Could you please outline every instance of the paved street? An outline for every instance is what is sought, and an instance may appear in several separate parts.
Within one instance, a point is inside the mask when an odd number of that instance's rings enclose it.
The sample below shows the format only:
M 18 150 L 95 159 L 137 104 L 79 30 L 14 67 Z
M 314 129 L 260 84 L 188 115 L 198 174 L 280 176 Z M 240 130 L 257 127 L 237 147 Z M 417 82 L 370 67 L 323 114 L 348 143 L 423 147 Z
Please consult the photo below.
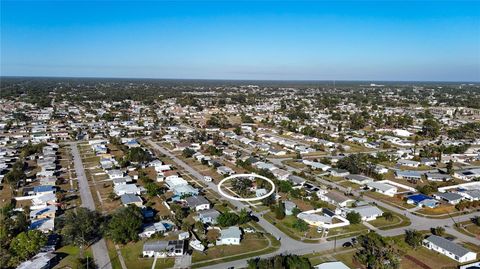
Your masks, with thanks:
M 405 229 L 427 230 L 433 227 L 441 226 L 445 228 L 447 233 L 451 234 L 463 241 L 478 244 L 478 240 L 460 233 L 451 227 L 454 223 L 452 219 L 432 219 L 414 215 L 398 208 L 366 196 L 362 198 L 369 202 L 374 202 L 383 207 L 395 212 L 407 216 L 411 221 L 411 225 L 404 227 L 388 230 L 378 230 L 377 232 L 383 236 L 392 236 L 404 234 Z M 327 241 L 319 243 L 306 243 L 292 239 L 258 214 L 254 214 L 259 220 L 258 224 L 265 230 L 277 238 L 280 238 L 281 245 L 280 249 L 272 253 L 264 255 L 260 255 L 261 258 L 271 257 L 280 254 L 286 254 L 288 253 L 300 255 L 330 250 L 335 247 L 335 241 Z M 174 155 L 165 148 L 149 139 L 145 141 L 152 147 L 173 160 L 178 165 L 184 169 L 196 178 L 207 184 L 208 188 L 218 193 L 217 185 L 212 182 L 204 182 L 203 177 L 200 173 Z M 222 269 L 230 267 L 238 268 L 245 267 L 249 258 L 229 262 L 210 266 L 202 267 L 208 269 Z M 456 222 L 465 221 L 478 214 L 478 212 L 459 216 L 454 218 Z M 291 171 L 299 171 L 297 169 L 281 163 L 282 159 L 277 159 L 271 158 L 270 161 L 277 165 L 281 165 Z M 316 177 L 320 182 L 330 186 L 337 187 L 343 191 L 347 190 L 342 186 L 325 180 L 320 177 Z M 229 200 L 237 209 L 249 208 L 241 202 L 233 200 Z M 352 237 L 337 240 L 336 247 L 341 248 L 343 243 L 351 240 Z M 358 192 L 353 193 L 358 196 Z
M 70 143 L 76 173 L 78 180 L 79 190 L 82 203 L 81 206 L 95 211 L 95 206 L 94 202 L 88 183 L 85 173 L 84 168 L 77 145 L 76 143 Z M 109 255 L 105 240 L 103 238 L 92 245 L 92 250 L 94 258 L 96 263 L 100 269 L 112 269 Z

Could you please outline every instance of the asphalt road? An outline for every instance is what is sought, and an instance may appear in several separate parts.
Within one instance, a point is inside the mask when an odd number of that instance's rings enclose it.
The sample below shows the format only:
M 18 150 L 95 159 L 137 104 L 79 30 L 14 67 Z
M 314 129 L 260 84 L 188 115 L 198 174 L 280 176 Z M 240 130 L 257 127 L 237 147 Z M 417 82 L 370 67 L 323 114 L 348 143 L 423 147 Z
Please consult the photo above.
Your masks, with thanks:
M 332 241 L 327 241 L 319 243 L 306 243 L 292 239 L 258 214 L 253 214 L 259 218 L 258 224 L 264 229 L 275 237 L 280 238 L 281 246 L 277 251 L 268 254 L 257 256 L 263 258 L 271 257 L 280 254 L 294 254 L 301 255 L 329 250 L 333 249 L 334 247 L 341 248 L 344 242 L 351 241 L 352 237 L 337 240 L 336 242 Z M 418 216 L 377 200 L 364 196 L 363 199 L 369 202 L 374 202 L 383 207 L 395 212 L 407 216 L 411 221 L 411 225 L 395 229 L 387 230 L 378 230 L 377 232 L 383 236 L 394 236 L 404 234 L 406 229 L 427 230 L 433 227 L 441 226 L 445 228 L 447 233 L 451 234 L 463 241 L 470 242 L 475 244 L 479 243 L 478 239 L 473 238 L 460 233 L 451 227 L 455 222 L 451 219 L 432 219 Z M 217 185 L 212 182 L 207 182 L 203 181 L 203 175 L 175 156 L 165 148 L 146 138 L 146 142 L 152 147 L 167 156 L 197 179 L 207 184 L 208 188 L 218 193 Z M 242 259 L 210 266 L 200 267 L 208 269 L 222 269 L 231 267 L 238 268 L 243 268 L 247 266 L 247 260 L 252 258 Z M 456 222 L 465 221 L 478 214 L 478 212 L 459 216 L 454 218 Z M 274 164 L 282 166 L 293 172 L 298 169 L 285 165 L 280 162 L 284 159 L 277 159 L 271 158 Z M 329 186 L 337 187 L 341 190 L 346 190 L 343 186 L 327 181 L 319 177 L 316 178 L 321 182 Z M 249 207 L 239 201 L 228 200 L 239 209 Z
M 96 210 L 95 205 L 89 186 L 87 179 L 85 175 L 84 167 L 78 149 L 77 144 L 73 142 L 74 143 L 70 143 L 76 175 L 78 180 L 79 190 L 82 203 L 81 206 L 87 208 L 91 210 Z M 105 240 L 103 238 L 98 241 L 92 245 L 92 250 L 95 262 L 99 269 L 112 269 L 111 263 L 106 244 Z

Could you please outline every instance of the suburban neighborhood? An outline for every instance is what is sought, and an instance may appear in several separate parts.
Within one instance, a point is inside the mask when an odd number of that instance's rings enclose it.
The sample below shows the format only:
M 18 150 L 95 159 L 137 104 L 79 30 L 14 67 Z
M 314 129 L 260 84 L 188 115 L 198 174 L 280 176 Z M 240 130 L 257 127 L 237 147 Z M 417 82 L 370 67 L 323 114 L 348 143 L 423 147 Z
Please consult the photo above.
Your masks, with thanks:
M 150 82 L 102 81 L 50 82 L 12 80 L 2 82 L 0 105 L 0 153 L 2 268 L 259 268 L 263 260 L 278 256 L 317 268 L 381 268 L 368 264 L 376 250 L 388 253 L 378 262 L 391 264 L 393 268 L 477 268 L 480 256 L 480 107 L 454 105 L 465 96 L 456 87 L 469 88 L 479 98 L 479 86 L 400 85 L 380 86 L 366 85 L 315 88 L 311 86 L 283 87 L 255 85 L 167 85 Z M 367 101 L 374 96 L 383 96 L 375 104 Z M 145 90 L 143 95 L 134 94 L 133 88 Z M 251 176 L 229 178 L 243 173 Z M 271 179 L 271 184 L 256 175 Z

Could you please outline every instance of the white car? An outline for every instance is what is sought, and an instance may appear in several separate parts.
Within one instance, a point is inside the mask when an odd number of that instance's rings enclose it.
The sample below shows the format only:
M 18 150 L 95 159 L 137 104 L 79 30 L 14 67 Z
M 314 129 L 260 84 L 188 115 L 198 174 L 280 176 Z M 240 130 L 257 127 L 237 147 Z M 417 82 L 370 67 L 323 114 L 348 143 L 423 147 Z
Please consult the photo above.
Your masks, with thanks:
M 246 233 L 255 233 L 255 230 L 251 228 L 245 228 L 242 230 Z
M 208 182 L 211 182 L 212 180 L 213 179 L 209 176 L 204 176 L 204 180 Z

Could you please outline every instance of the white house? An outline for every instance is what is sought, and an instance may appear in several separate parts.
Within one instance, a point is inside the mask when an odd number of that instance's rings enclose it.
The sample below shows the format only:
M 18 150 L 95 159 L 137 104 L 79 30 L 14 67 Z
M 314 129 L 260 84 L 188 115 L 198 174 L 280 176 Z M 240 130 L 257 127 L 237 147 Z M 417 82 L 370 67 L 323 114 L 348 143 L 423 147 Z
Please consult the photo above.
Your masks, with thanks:
M 345 217 L 347 213 L 352 211 L 355 212 L 359 213 L 362 219 L 362 221 L 369 221 L 374 220 L 379 217 L 383 215 L 383 211 L 378 208 L 378 207 L 370 205 L 365 205 L 367 206 L 363 206 L 352 208 L 347 209 L 344 211 Z
M 402 166 L 411 167 L 415 167 L 413 168 L 419 167 L 421 163 L 417 161 L 402 159 L 401 159 L 397 161 L 397 165 Z
M 185 199 L 189 207 L 195 209 L 195 211 L 205 210 L 210 209 L 210 202 L 204 197 L 200 195 L 198 196 L 192 196 L 188 197 Z
M 114 187 L 114 191 L 116 195 L 120 196 L 124 194 L 133 194 L 140 195 L 142 191 L 142 189 L 138 187 L 134 184 L 125 184 L 123 185 L 115 185 Z
M 303 163 L 306 165 L 311 167 L 311 169 L 315 170 L 319 169 L 318 170 L 326 171 L 330 169 L 331 167 L 331 166 L 323 164 L 319 162 L 316 162 L 308 160 L 303 160 Z
M 444 238 L 434 235 L 432 235 L 427 238 L 423 240 L 423 246 L 431 250 L 433 250 L 442 254 L 461 263 L 472 261 L 476 259 L 476 253 L 469 250 L 458 244 Z
M 171 240 L 169 241 L 149 241 L 144 244 L 142 253 L 144 257 L 152 257 L 156 256 L 159 257 L 164 258 L 168 256 L 180 256 L 184 255 L 186 248 L 186 241 L 182 240 Z
M 365 185 L 368 187 L 368 188 L 384 195 L 392 197 L 397 193 L 398 189 L 397 187 L 387 184 L 379 182 L 370 182 Z
M 220 237 L 216 240 L 216 245 L 239 245 L 241 240 L 241 231 L 238 226 L 233 226 L 226 229 L 220 231 Z
M 362 175 L 356 174 L 351 174 L 344 177 L 348 180 L 352 182 L 360 185 L 364 185 L 368 183 L 370 183 L 374 181 L 372 178 Z

